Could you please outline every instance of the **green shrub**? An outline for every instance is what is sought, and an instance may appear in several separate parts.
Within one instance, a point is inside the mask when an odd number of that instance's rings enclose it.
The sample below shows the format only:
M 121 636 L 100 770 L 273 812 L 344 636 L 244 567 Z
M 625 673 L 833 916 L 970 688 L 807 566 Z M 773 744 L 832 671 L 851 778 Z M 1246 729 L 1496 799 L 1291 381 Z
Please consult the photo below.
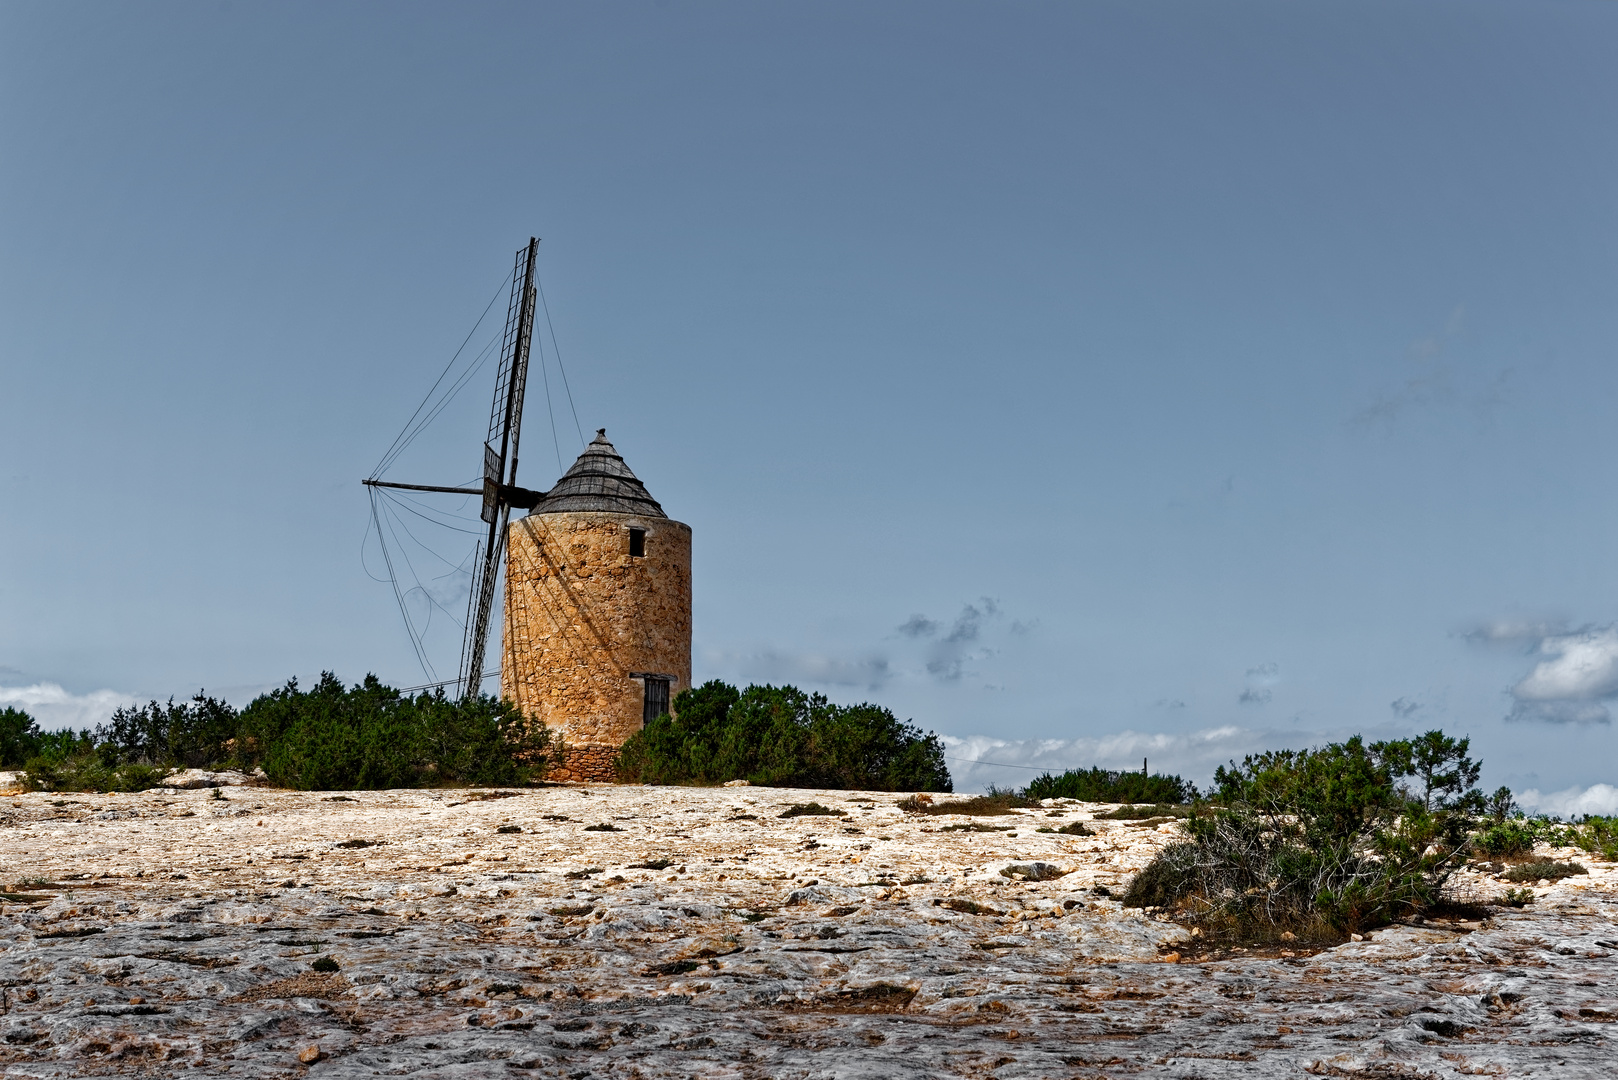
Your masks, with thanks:
M 243 764 L 260 765 L 274 784 L 303 790 L 380 789 L 458 784 L 488 786 L 523 784 L 543 769 L 554 749 L 552 735 L 541 725 L 529 723 L 512 704 L 484 695 L 465 701 L 450 700 L 441 691 L 404 698 L 372 676 L 348 690 L 329 671 L 306 693 L 294 681 L 253 701 L 240 715 L 238 754 Z
M 1554 881 L 1573 876 L 1587 874 L 1588 870 L 1580 864 L 1554 861 L 1548 859 L 1525 862 L 1514 865 L 1500 875 L 1501 879 L 1516 883 L 1534 882 L 1541 880 Z
M 1532 852 L 1536 838 L 1535 831 L 1520 819 L 1516 819 L 1490 824 L 1472 837 L 1472 847 L 1477 853 L 1497 858 L 1525 855 Z
M 1567 842 L 1608 860 L 1618 860 L 1618 817 L 1608 816 L 1587 816 L 1571 829 Z
M 962 800 L 952 800 L 937 802 L 926 796 L 911 796 L 899 801 L 896 805 L 905 812 L 933 815 L 991 816 L 1008 814 L 1018 809 L 1039 808 L 1041 804 L 1036 800 L 1012 791 L 999 789 L 991 786 L 986 794 Z
M 1081 821 L 1075 821 L 1055 829 L 1044 827 L 1035 829 L 1036 833 L 1055 833 L 1080 836 L 1092 836 L 1097 835 Z
M 778 816 L 782 818 L 790 818 L 802 816 L 846 816 L 845 810 L 829 808 L 817 802 L 793 804 Z
M 809 695 L 793 687 L 750 686 L 743 691 L 717 680 L 677 694 L 673 705 L 677 718 L 664 714 L 628 740 L 615 762 L 619 778 L 628 782 L 663 784 L 715 784 L 743 778 L 756 785 L 865 790 L 950 791 L 951 785 L 939 738 L 897 720 L 889 710 L 873 705 L 835 706 L 820 694 Z
M 1211 807 L 1188 818 L 1189 841 L 1167 847 L 1133 880 L 1124 901 L 1127 905 L 1167 907 L 1219 934 L 1262 937 L 1288 932 L 1321 938 L 1384 923 L 1434 905 L 1449 874 L 1461 863 L 1472 822 L 1467 812 L 1484 804 L 1473 787 L 1479 768 L 1467 755 L 1468 743 L 1430 732 L 1416 740 L 1367 745 L 1358 737 L 1314 750 L 1265 752 L 1216 770 Z M 1399 783 L 1412 777 L 1420 786 Z
M 88 750 L 51 762 L 36 757 L 26 770 L 31 785 L 38 789 L 61 792 L 110 792 L 129 793 L 160 786 L 172 771 L 169 767 L 136 762 L 110 762 L 95 750 Z
M 99 746 L 113 746 L 122 762 L 172 766 L 179 768 L 205 768 L 223 766 L 233 758 L 239 718 L 235 708 L 200 691 L 190 701 L 176 704 L 172 697 L 165 705 L 152 701 L 139 708 L 119 708 L 107 723 L 96 727 L 92 737 Z
M 39 754 L 41 749 L 40 733 L 34 719 L 28 713 L 8 706 L 0 714 L 0 767 L 20 767 Z
M 1095 767 L 1088 770 L 1070 770 L 1058 776 L 1044 774 L 1032 781 L 1022 793 L 1030 799 L 1066 798 L 1089 802 L 1124 803 L 1187 803 L 1198 797 L 1196 785 L 1175 775 L 1112 771 Z
M 1098 819 L 1125 820 L 1137 820 L 1166 817 L 1183 818 L 1188 817 L 1192 811 L 1188 806 L 1176 804 L 1135 805 L 1126 803 L 1109 812 L 1097 815 Z
M 450 700 L 441 692 L 404 698 L 372 676 L 348 690 L 329 671 L 306 693 L 294 681 L 256 699 L 241 712 L 200 692 L 190 701 L 119 709 L 107 723 L 85 732 L 35 732 L 25 724 L 0 725 L 0 736 L 14 728 L 34 749 L 26 768 L 33 787 L 64 791 L 131 791 L 160 785 L 173 769 L 188 767 L 262 768 L 274 784 L 307 790 L 409 787 L 452 784 L 490 786 L 521 784 L 542 771 L 557 748 L 545 726 L 527 722 L 513 706 L 484 695 L 470 701 Z

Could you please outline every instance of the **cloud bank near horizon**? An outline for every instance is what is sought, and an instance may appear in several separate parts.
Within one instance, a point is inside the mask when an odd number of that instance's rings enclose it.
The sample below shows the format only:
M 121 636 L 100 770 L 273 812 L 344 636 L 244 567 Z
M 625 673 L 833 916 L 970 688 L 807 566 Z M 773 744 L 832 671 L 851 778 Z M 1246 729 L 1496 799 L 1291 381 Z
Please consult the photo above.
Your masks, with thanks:
M 1514 794 L 1520 806 L 1531 813 L 1543 813 L 1570 819 L 1585 815 L 1618 815 L 1618 787 L 1604 783 L 1597 783 L 1584 788 L 1572 787 L 1559 792 L 1542 793 L 1535 789 L 1528 789 Z
M 986 735 L 960 737 L 940 735 L 957 792 L 981 791 L 990 785 L 1022 787 L 1042 772 L 1059 774 L 1069 769 L 1086 769 L 1096 766 L 1123 771 L 1141 769 L 1143 760 L 1150 772 L 1178 774 L 1201 785 L 1209 782 L 1216 767 L 1250 753 L 1280 745 L 1314 745 L 1329 739 L 1317 733 L 1283 733 L 1226 725 L 1182 733 L 1142 732 L 1127 730 L 1097 736 L 1068 739 L 1007 740 Z
M 134 695 L 109 689 L 102 689 L 83 694 L 73 694 L 58 684 L 42 682 L 24 686 L 0 686 L 0 709 L 11 707 L 26 712 L 37 721 L 41 729 L 54 730 L 68 727 L 85 728 L 106 722 L 118 708 L 138 704 Z

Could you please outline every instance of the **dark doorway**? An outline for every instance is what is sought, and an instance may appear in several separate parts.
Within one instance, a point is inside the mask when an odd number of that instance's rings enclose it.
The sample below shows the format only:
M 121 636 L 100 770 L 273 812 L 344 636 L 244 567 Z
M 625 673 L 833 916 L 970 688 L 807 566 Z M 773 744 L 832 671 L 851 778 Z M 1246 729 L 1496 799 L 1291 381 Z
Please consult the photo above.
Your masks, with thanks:
M 629 533 L 630 552 L 631 557 L 645 557 L 645 543 L 646 531 L 642 529 L 630 528 Z
M 670 712 L 670 683 L 669 679 L 647 676 L 644 680 L 643 726 L 650 725 L 657 717 Z

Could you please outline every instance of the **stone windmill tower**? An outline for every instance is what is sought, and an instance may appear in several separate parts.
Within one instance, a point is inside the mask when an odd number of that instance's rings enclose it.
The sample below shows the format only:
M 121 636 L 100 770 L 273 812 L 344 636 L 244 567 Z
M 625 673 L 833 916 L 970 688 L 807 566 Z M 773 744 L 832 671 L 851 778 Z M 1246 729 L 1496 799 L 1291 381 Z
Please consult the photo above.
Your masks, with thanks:
M 612 780 L 611 761 L 624 741 L 669 707 L 672 694 L 691 685 L 691 529 L 668 517 L 609 442 L 603 429 L 553 488 L 538 498 L 530 512 L 508 525 L 501 692 L 526 714 L 562 734 L 567 760 L 550 774 L 557 779 Z

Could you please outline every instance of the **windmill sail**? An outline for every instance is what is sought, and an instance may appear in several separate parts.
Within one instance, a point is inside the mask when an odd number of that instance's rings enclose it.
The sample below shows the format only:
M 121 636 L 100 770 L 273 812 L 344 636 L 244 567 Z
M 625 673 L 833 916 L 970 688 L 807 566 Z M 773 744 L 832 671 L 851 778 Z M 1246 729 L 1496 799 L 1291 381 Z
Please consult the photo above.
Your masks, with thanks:
M 511 505 L 509 489 L 515 486 L 522 411 L 537 294 L 534 278 L 538 239 L 533 238 L 525 248 L 518 251 L 487 440 L 484 447 L 484 467 L 482 520 L 489 525 L 489 534 L 474 572 L 468 624 L 463 644 L 460 679 L 463 697 L 473 697 L 480 691 L 489 624 Z

